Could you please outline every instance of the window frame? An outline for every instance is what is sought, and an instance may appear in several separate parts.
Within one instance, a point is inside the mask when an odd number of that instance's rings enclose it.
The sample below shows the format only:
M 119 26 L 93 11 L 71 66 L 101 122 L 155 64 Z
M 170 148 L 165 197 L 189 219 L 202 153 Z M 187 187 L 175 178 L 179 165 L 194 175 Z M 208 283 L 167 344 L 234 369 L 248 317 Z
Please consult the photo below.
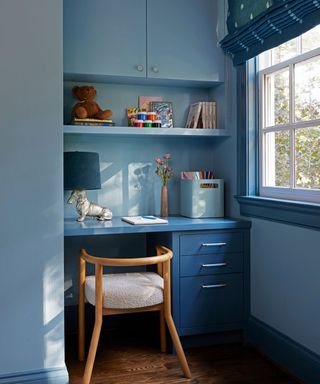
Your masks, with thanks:
M 258 164 L 259 148 L 259 129 L 258 125 L 259 117 L 259 113 L 257 103 L 257 96 L 259 91 L 259 87 L 257 79 L 257 59 L 254 58 L 236 67 L 237 89 L 237 110 L 238 120 L 237 129 L 237 172 L 238 176 L 237 185 L 237 194 L 235 197 L 239 204 L 240 208 L 240 214 L 244 216 L 274 221 L 290 225 L 294 225 L 320 231 L 320 204 L 301 202 L 290 200 L 280 199 L 276 199 L 269 197 L 261 197 L 258 193 L 259 168 Z
M 268 132 L 278 132 L 282 130 L 288 130 L 290 134 L 290 143 L 291 153 L 293 153 L 294 145 L 294 133 L 296 129 L 303 128 L 320 126 L 320 119 L 316 119 L 297 122 L 295 120 L 295 94 L 294 89 L 295 85 L 294 72 L 294 66 L 305 61 L 320 57 L 320 47 L 310 51 L 300 54 L 282 62 L 268 66 L 258 71 L 258 59 L 256 59 L 257 80 L 259 85 L 258 96 L 257 100 L 259 115 L 259 152 L 261 156 L 259 156 L 259 180 L 258 195 L 262 197 L 267 197 L 277 199 L 316 203 L 320 203 L 320 191 L 316 189 L 298 188 L 292 187 L 294 175 L 294 158 L 290 157 L 291 160 L 290 165 L 290 187 L 280 187 L 266 186 L 264 178 L 265 174 L 264 168 L 266 163 L 262 156 L 266 156 L 264 149 L 265 144 L 263 135 Z M 266 119 L 265 84 L 265 76 L 276 73 L 288 68 L 289 82 L 289 123 L 270 126 L 267 126 Z M 297 39 L 301 46 L 301 39 Z M 272 61 L 268 59 L 264 61 Z

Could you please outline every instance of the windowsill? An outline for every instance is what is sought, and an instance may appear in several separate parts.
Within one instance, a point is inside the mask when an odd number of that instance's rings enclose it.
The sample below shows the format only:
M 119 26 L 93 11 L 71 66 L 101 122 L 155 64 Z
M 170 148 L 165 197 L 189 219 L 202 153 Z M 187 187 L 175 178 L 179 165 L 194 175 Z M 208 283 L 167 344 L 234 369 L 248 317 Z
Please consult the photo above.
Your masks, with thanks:
M 255 196 L 235 196 L 240 205 L 240 214 L 244 216 L 254 217 L 268 220 L 272 220 L 292 225 L 294 225 L 320 230 L 320 204 L 299 202 L 286 200 L 282 200 Z

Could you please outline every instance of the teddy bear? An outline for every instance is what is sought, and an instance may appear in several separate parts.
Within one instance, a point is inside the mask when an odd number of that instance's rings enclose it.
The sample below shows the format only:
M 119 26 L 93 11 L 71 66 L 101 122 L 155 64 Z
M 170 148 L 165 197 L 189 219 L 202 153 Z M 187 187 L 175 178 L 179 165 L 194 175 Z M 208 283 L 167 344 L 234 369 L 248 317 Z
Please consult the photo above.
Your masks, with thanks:
M 83 86 L 74 86 L 72 90 L 74 96 L 81 101 L 75 104 L 72 110 L 72 118 L 78 118 L 82 119 L 86 118 L 105 119 L 109 119 L 112 115 L 112 110 L 108 109 L 109 110 L 102 110 L 98 104 L 98 103 L 93 100 L 96 95 L 96 89 L 92 86 L 85 85 Z

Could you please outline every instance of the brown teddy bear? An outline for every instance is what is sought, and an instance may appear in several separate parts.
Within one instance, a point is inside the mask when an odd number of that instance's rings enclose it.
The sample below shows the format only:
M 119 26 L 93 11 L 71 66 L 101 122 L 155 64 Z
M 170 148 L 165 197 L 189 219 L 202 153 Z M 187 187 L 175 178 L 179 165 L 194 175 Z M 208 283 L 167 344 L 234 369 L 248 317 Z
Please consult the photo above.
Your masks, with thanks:
M 105 119 L 109 119 L 112 115 L 112 110 L 108 109 L 109 110 L 102 110 L 98 104 L 98 103 L 93 100 L 96 95 L 96 89 L 92 86 L 84 85 L 86 86 L 74 86 L 72 90 L 74 96 L 81 100 L 73 107 L 72 112 L 72 118 L 78 118 L 82 119 L 86 118 Z

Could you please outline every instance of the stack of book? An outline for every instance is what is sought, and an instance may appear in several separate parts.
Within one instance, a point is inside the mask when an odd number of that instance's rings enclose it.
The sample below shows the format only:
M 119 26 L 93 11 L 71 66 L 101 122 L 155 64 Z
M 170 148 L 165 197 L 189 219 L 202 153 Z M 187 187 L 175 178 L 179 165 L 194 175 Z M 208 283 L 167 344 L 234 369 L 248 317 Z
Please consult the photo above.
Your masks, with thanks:
M 90 118 L 86 118 L 82 119 L 78 118 L 73 118 L 73 119 L 71 122 L 72 125 L 91 126 L 113 126 L 115 125 L 112 120 L 108 119 L 107 120 Z
M 216 102 L 214 101 L 209 102 L 204 101 L 196 103 L 190 105 L 189 112 L 187 120 L 186 128 L 205 128 L 214 129 L 217 127 L 216 116 L 217 116 L 216 109 Z

